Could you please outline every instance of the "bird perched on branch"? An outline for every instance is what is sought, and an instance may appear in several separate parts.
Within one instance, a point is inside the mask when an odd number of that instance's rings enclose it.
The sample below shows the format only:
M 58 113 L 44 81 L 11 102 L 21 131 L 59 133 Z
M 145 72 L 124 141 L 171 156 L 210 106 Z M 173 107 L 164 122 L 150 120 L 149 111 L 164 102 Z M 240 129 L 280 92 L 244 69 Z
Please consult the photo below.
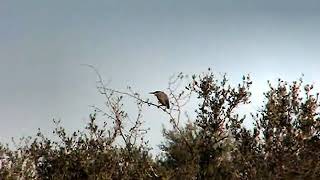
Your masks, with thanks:
M 167 107 L 168 109 L 170 108 L 169 99 L 167 95 L 168 94 L 163 93 L 165 92 L 159 91 L 153 91 L 155 92 L 150 92 L 150 94 L 154 94 L 157 98 L 160 104 Z

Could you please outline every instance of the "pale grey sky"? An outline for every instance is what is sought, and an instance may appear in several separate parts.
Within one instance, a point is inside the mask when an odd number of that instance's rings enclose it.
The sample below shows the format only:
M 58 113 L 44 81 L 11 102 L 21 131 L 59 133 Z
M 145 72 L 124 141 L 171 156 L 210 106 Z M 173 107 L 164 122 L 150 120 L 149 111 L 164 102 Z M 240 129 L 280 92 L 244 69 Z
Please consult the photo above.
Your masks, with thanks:
M 10 0 L 1 0 L 0 5 L 0 100 L 0 141 L 7 142 L 13 136 L 33 135 L 38 127 L 51 133 L 53 118 L 61 119 L 68 129 L 82 128 L 91 110 L 88 105 L 103 103 L 103 99 L 97 94 L 95 87 L 96 76 L 91 70 L 79 64 L 91 64 L 97 67 L 104 78 L 112 80 L 111 86 L 122 89 L 129 85 L 140 92 L 146 97 L 152 98 L 146 93 L 153 90 L 166 89 L 168 77 L 177 72 L 200 73 L 211 67 L 217 72 L 227 72 L 233 81 L 240 81 L 242 74 L 250 73 L 254 81 L 254 101 L 260 101 L 268 79 L 273 80 L 279 76 L 287 80 L 295 80 L 304 72 L 306 81 L 319 85 L 320 31 L 320 1 L 282 0 L 260 0 L 214 0 L 202 1 L 180 0 L 148 0 L 126 1 L 116 0 L 112 1 L 62 0 L 49 1 L 31 0 L 26 1 Z M 160 143 L 161 125 L 167 120 L 156 110 L 148 109 L 145 116 L 146 126 L 151 128 L 148 136 L 153 147 Z

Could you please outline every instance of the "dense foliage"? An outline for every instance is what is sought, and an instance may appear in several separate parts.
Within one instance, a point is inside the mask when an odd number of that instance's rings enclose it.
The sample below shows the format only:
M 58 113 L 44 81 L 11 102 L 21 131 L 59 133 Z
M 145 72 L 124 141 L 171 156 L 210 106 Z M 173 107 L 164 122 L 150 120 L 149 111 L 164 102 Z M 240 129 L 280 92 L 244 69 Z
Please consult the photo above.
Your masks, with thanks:
M 182 74 L 170 79 L 167 91 L 171 102 L 171 108 L 167 109 L 144 98 L 129 87 L 127 92 L 118 91 L 106 87 L 99 75 L 98 88 L 99 92 L 104 98 L 106 107 L 93 107 L 94 111 L 89 117 L 89 121 L 84 130 L 69 133 L 55 120 L 56 127 L 53 133 L 59 138 L 54 140 L 47 137 L 39 131 L 36 136 L 21 139 L 21 143 L 13 150 L 2 144 L 0 148 L 0 179 L 316 179 L 320 178 L 320 153 L 319 94 L 313 92 L 313 85 L 304 84 L 301 79 L 290 83 L 280 80 L 274 85 L 268 81 L 269 90 L 264 93 L 265 99 L 261 108 L 254 113 L 242 116 L 238 113 L 242 105 L 250 103 L 251 94 L 250 89 L 252 83 L 249 76 L 244 76 L 241 83 L 234 86 L 229 83 L 226 76 L 216 77 L 209 68 L 209 72 L 194 76 L 189 80 Z M 162 131 L 166 141 L 160 145 L 162 153 L 156 157 L 152 157 L 148 143 L 144 138 L 148 130 L 143 128 L 144 122 L 142 116 L 145 109 L 158 108 L 167 116 L 172 126 Z M 136 117 L 129 116 L 124 110 L 124 97 L 135 102 L 138 108 Z M 198 107 L 194 107 L 197 117 L 182 116 L 185 106 L 192 99 L 199 102 Z M 249 128 L 244 127 L 243 122 L 247 119 L 251 119 L 254 124 Z M 185 87 L 180 84 L 187 79 L 189 81 Z M 181 121 L 185 117 L 189 121 Z

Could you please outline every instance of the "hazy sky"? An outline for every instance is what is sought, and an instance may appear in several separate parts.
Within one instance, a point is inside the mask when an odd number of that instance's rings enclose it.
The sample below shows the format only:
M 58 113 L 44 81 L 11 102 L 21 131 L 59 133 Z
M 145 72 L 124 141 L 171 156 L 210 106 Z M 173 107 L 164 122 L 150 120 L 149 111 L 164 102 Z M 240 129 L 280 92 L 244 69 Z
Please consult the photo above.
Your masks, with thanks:
M 183 0 L 139 0 L 133 1 L 81 0 L 29 1 L 1 0 L 0 5 L 0 116 L 0 141 L 8 142 L 10 137 L 20 137 L 26 135 L 33 135 L 38 127 L 49 133 L 52 129 L 52 118 L 61 119 L 68 129 L 77 129 L 83 127 L 91 110 L 89 105 L 100 104 L 104 101 L 97 93 L 95 87 L 96 76 L 91 70 L 79 65 L 84 63 L 96 66 L 104 78 L 112 80 L 111 87 L 122 89 L 130 85 L 142 93 L 144 97 L 151 98 L 146 92 L 166 88 L 169 77 L 176 72 L 201 73 L 211 66 L 215 72 L 227 72 L 233 81 L 240 81 L 242 74 L 250 73 L 254 82 L 253 86 L 254 96 L 253 100 L 260 100 L 268 79 L 273 80 L 279 76 L 290 81 L 298 78 L 304 72 L 306 81 L 319 85 L 320 49 L 320 1 L 282 0 L 255 0 L 211 0 L 205 1 Z M 152 146 L 160 143 L 161 126 L 167 119 L 156 109 L 147 109 L 146 126 L 151 128 L 148 136 Z

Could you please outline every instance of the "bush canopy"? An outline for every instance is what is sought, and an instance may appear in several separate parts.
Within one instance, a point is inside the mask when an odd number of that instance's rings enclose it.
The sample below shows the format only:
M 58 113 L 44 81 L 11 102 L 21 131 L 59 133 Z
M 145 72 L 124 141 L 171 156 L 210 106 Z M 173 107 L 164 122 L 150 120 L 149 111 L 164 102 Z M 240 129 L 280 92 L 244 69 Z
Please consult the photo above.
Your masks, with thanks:
M 268 82 L 269 88 L 263 95 L 264 99 L 262 106 L 253 113 L 245 112 L 239 112 L 242 105 L 250 104 L 252 82 L 249 75 L 243 76 L 239 84 L 231 84 L 228 80 L 226 75 L 218 76 L 209 69 L 207 72 L 189 77 L 181 73 L 174 77 L 170 78 L 166 92 L 170 100 L 170 109 L 152 102 L 130 87 L 125 91 L 120 91 L 108 87 L 98 73 L 97 88 L 105 103 L 104 107 L 94 107 L 87 124 L 84 129 L 70 133 L 57 121 L 53 121 L 56 126 L 53 133 L 57 138 L 53 139 L 46 136 L 40 131 L 34 136 L 21 138 L 20 142 L 14 149 L 4 144 L 0 144 L 0 179 L 125 179 L 269 179 L 320 179 L 320 154 L 319 93 L 314 92 L 313 85 L 304 83 L 301 79 L 291 82 L 287 82 L 280 79 L 275 83 Z M 161 152 L 158 156 L 152 156 L 150 147 L 146 139 L 146 135 L 152 136 L 144 126 L 143 115 L 146 109 L 158 109 L 166 115 L 171 126 L 163 129 L 164 142 L 159 145 Z M 134 117 L 126 112 L 124 106 L 128 99 L 137 105 L 137 112 Z M 199 102 L 192 110 L 196 114 L 194 118 L 185 114 L 184 108 L 192 101 Z M 252 127 L 245 127 L 243 123 L 247 119 L 252 121 Z

